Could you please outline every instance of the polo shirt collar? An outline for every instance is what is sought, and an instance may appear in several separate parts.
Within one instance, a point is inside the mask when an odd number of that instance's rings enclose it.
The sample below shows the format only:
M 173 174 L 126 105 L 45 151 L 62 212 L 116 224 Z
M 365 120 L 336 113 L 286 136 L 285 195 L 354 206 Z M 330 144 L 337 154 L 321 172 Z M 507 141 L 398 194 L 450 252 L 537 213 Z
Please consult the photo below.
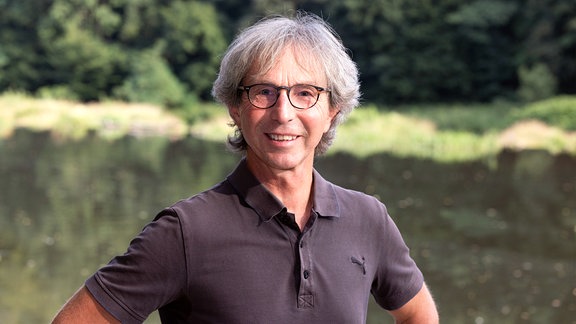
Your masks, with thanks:
M 340 203 L 336 195 L 334 185 L 326 180 L 321 176 L 319 172 L 314 169 L 313 173 L 314 181 L 314 209 L 320 216 L 329 217 L 340 217 L 341 212 Z
M 263 221 L 268 221 L 280 213 L 286 210 L 285 206 L 266 188 L 257 179 L 249 170 L 245 157 L 239 163 L 236 168 L 227 178 L 230 183 L 247 204 L 256 211 Z M 316 170 L 313 171 L 314 181 L 314 209 L 320 216 L 329 217 L 340 217 L 340 207 L 332 184 L 324 179 Z

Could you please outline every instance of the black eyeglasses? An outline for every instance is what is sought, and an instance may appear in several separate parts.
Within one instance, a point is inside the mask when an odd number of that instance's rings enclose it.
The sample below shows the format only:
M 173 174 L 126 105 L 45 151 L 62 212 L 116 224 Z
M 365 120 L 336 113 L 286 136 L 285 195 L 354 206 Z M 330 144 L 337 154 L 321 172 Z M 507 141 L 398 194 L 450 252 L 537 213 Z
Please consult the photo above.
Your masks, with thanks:
M 319 97 L 322 92 L 329 92 L 331 91 L 321 87 L 311 85 L 301 84 L 294 85 L 290 87 L 282 86 L 277 86 L 270 84 L 256 84 L 248 86 L 239 86 L 237 90 L 245 91 L 247 92 L 250 103 L 254 106 L 261 109 L 266 109 L 275 105 L 280 95 L 280 90 L 285 89 L 290 103 L 294 107 L 301 110 L 313 107 L 318 101 Z

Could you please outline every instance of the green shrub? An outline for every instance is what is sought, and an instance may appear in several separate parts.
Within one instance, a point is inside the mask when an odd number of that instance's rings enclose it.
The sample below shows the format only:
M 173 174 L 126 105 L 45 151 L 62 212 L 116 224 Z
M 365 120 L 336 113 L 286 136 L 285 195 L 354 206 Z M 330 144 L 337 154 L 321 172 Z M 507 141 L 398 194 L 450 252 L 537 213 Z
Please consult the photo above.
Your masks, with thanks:
M 559 96 L 553 98 L 537 102 L 529 105 L 518 113 L 518 118 L 529 119 L 538 119 L 550 125 L 558 127 L 563 129 L 572 131 L 576 130 L 576 96 Z
M 184 120 L 187 124 L 191 125 L 197 123 L 227 115 L 227 108 L 219 104 L 213 103 L 201 102 L 193 93 L 188 93 L 185 98 L 182 105 L 176 108 L 172 109 L 172 112 Z
M 471 132 L 477 134 L 482 134 L 490 132 L 499 131 L 507 128 L 515 122 L 515 117 L 513 113 L 517 108 L 515 104 L 503 102 L 489 104 L 465 103 L 459 104 L 455 103 L 451 104 L 446 104 L 412 105 L 398 108 L 401 113 L 417 118 L 428 119 L 435 124 L 439 130 L 447 131 L 466 132 Z
M 41 87 L 37 92 L 37 96 L 41 98 L 50 99 L 57 99 L 64 100 L 79 101 L 80 99 L 76 93 L 66 85 L 55 85 L 53 86 L 49 86 Z
M 154 49 L 141 53 L 135 54 L 131 65 L 130 74 L 123 84 L 119 87 L 115 89 L 115 98 L 131 102 L 149 103 L 169 108 L 180 106 L 185 98 L 185 89 L 170 69 L 166 61 L 162 58 L 158 49 Z
M 518 74 L 520 82 L 518 93 L 519 98 L 525 102 L 533 102 L 550 98 L 556 94 L 558 81 L 547 65 L 540 63 L 531 67 L 521 66 L 518 71 Z

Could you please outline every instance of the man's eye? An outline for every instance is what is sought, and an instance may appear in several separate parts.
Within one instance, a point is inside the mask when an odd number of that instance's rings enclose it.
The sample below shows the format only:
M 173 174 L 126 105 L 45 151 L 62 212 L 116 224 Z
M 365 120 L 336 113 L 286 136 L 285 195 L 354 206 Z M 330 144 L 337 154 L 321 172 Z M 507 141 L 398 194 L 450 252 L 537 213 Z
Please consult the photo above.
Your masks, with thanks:
M 313 92 L 309 90 L 301 90 L 297 92 L 297 94 L 299 97 L 303 97 L 314 96 Z
M 262 88 L 264 89 L 260 89 L 258 92 L 259 95 L 269 96 L 274 94 L 274 89 L 268 88 Z

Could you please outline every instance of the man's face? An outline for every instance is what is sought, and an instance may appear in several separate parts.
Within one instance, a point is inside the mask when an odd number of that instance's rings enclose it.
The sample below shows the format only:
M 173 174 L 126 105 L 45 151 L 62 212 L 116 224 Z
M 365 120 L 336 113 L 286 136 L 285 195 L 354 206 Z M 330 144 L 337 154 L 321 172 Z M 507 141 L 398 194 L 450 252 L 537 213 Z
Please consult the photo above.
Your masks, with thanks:
M 330 109 L 328 93 L 322 92 L 317 102 L 312 108 L 301 110 L 294 108 L 288 99 L 287 90 L 281 90 L 277 101 L 274 106 L 267 109 L 256 108 L 250 103 L 246 91 L 242 95 L 241 103 L 236 107 L 229 107 L 230 114 L 236 124 L 241 130 L 248 145 L 247 158 L 253 172 L 257 169 L 292 170 L 305 166 L 311 168 L 313 164 L 315 149 L 323 135 L 329 129 L 332 119 L 336 113 L 336 109 Z M 257 76 L 251 69 L 243 81 L 244 86 L 263 83 L 290 87 L 297 84 L 306 84 L 327 88 L 327 81 L 322 73 L 317 73 L 318 69 L 305 68 L 310 64 L 302 65 L 303 58 L 297 61 L 292 50 L 288 47 L 283 53 L 275 65 L 266 73 Z

